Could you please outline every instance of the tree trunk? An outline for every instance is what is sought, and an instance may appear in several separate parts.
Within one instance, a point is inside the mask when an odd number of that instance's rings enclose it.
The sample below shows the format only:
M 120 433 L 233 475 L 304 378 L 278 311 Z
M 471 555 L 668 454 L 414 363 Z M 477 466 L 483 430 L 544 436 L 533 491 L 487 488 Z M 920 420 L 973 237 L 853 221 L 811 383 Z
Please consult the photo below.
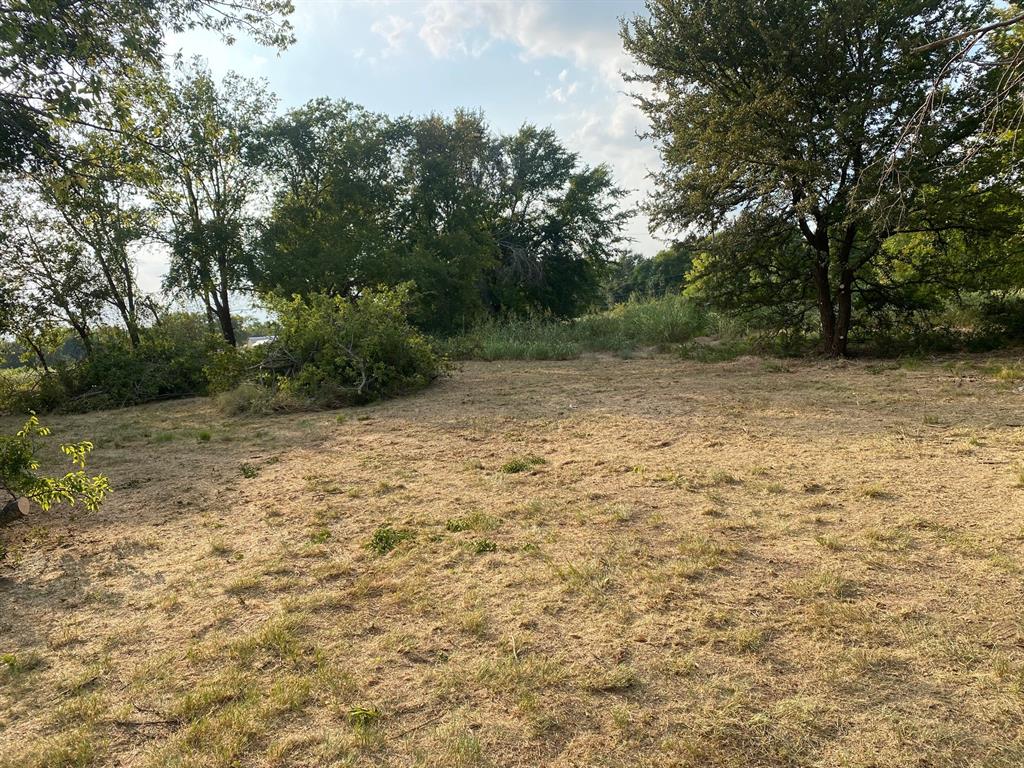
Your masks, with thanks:
M 130 306 L 131 297 L 126 298 L 121 294 L 105 256 L 100 256 L 98 251 L 93 251 L 97 253 L 97 258 L 106 281 L 111 300 L 121 317 L 127 331 L 133 349 L 137 349 L 140 343 L 140 335 L 133 307 Z
M 813 250 L 814 260 L 812 267 L 812 277 L 816 292 L 822 338 L 826 353 L 831 356 L 841 356 L 845 354 L 845 348 L 836 345 L 838 328 L 843 325 L 842 314 L 842 290 L 839 295 L 840 309 L 838 319 L 830 281 L 831 245 L 828 233 L 828 222 L 819 214 L 815 214 L 815 227 L 813 231 L 805 219 L 799 218 L 799 226 L 804 239 Z
M 224 303 L 218 302 L 217 313 L 219 322 L 224 339 L 233 347 L 237 347 L 237 341 L 234 330 L 229 307 L 225 296 Z
M 88 327 L 83 323 L 77 322 L 76 320 L 69 318 L 69 322 L 73 329 L 77 334 L 82 342 L 87 357 L 92 357 L 93 348 L 91 338 L 91 333 Z
M 827 352 L 831 355 L 837 354 L 834 348 L 833 342 L 836 330 L 836 315 L 829 278 L 829 264 L 827 250 L 825 253 L 816 253 L 816 259 L 813 269 L 813 278 L 816 290 L 822 338 L 825 344 Z
M 238 347 L 230 312 L 229 295 L 227 275 L 227 262 L 222 253 L 218 258 L 219 279 L 217 289 L 214 295 L 214 301 L 223 336 L 232 347 Z
M 804 219 L 800 219 L 799 224 L 803 236 L 814 252 L 815 260 L 811 270 L 816 292 L 822 338 L 826 354 L 833 357 L 846 357 L 848 350 L 848 338 L 852 320 L 852 288 L 854 272 L 850 265 L 850 259 L 857 232 L 856 224 L 847 225 L 835 256 L 840 272 L 840 282 L 834 293 L 830 281 L 830 274 L 833 255 L 831 241 L 828 234 L 828 223 L 822 216 L 816 215 L 813 231 Z
M 44 372 L 48 374 L 50 371 L 45 355 L 40 347 L 27 335 L 18 339 L 22 341 L 29 346 L 40 362 Z
M 837 320 L 834 332 L 832 345 L 832 354 L 839 357 L 845 357 L 847 353 L 849 332 L 852 320 L 852 291 L 854 279 L 854 271 L 849 264 L 854 244 L 856 240 L 857 225 L 852 223 L 847 225 L 837 256 L 837 260 L 840 267 L 840 282 L 837 293 Z

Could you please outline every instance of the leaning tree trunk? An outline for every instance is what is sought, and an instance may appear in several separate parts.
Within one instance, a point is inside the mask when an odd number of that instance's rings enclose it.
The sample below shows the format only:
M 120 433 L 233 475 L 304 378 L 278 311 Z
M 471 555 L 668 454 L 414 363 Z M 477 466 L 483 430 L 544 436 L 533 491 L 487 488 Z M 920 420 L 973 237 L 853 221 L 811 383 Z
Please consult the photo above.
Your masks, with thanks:
M 214 298 L 218 318 L 224 338 L 232 347 L 238 346 L 231 316 L 227 274 L 228 267 L 226 258 L 223 254 L 218 256 L 219 279 Z

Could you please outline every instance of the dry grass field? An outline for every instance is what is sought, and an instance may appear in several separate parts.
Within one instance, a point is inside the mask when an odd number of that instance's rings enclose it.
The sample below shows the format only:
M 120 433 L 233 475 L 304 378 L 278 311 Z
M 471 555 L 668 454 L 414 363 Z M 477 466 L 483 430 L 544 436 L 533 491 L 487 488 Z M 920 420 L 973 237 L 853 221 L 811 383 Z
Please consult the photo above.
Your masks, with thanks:
M 706 365 L 667 358 L 473 364 L 419 396 L 359 409 L 254 419 L 222 417 L 209 400 L 184 401 L 87 416 L 49 418 L 58 438 L 95 438 L 94 468 L 108 474 L 117 491 L 98 514 L 37 513 L 0 531 L 9 548 L 0 570 L 0 761 L 7 768 L 82 766 L 754 766 L 1019 768 L 1024 762 L 1024 375 L 1018 358 L 978 358 L 914 364 L 739 361 Z

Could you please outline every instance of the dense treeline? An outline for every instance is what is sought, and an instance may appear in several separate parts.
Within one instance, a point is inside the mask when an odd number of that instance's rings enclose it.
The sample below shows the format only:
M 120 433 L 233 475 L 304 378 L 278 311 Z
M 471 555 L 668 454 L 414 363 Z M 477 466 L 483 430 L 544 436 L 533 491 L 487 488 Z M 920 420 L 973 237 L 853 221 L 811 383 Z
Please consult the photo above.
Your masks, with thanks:
M 489 317 L 534 313 L 569 318 L 600 303 L 605 267 L 624 253 L 622 229 L 629 215 L 607 168 L 583 166 L 550 130 L 525 125 L 512 136 L 495 135 L 479 113 L 392 119 L 349 104 L 322 99 L 277 117 L 274 98 L 261 83 L 232 74 L 218 83 L 198 60 L 123 82 L 117 98 L 129 131 L 77 128 L 69 133 L 62 152 L 75 166 L 42 161 L 6 178 L 9 194 L 0 206 L 3 228 L 2 331 L 27 364 L 41 371 L 36 391 L 20 405 L 97 407 L 210 391 L 206 367 L 219 344 L 234 348 L 240 339 L 233 304 L 242 292 L 276 308 L 293 294 L 315 303 L 324 295 L 357 303 L 373 289 L 403 287 L 401 306 L 418 328 L 442 334 L 465 329 Z M 161 296 L 145 295 L 137 285 L 137 258 L 160 249 L 170 258 Z M 207 319 L 187 333 L 175 333 L 169 308 L 178 300 L 200 304 Z
M 548 130 L 525 125 L 514 135 L 496 136 L 479 113 L 392 119 L 341 101 L 318 100 L 274 119 L 274 100 L 261 84 L 232 74 L 220 84 L 196 61 L 166 77 L 157 75 L 129 86 L 124 97 L 136 105 L 126 117 L 146 141 L 98 130 L 78 131 L 68 149 L 80 163 L 73 172 L 49 165 L 11 179 L 4 209 L 5 295 L 15 308 L 7 327 L 29 347 L 53 323 L 71 329 L 90 353 L 94 329 L 114 319 L 138 347 L 141 324 L 159 319 L 158 299 L 139 295 L 132 256 L 144 247 L 164 247 L 171 257 L 164 285 L 168 296 L 197 300 L 231 346 L 237 343 L 231 297 L 243 291 L 282 296 L 318 293 L 355 297 L 375 286 L 415 282 L 414 316 L 420 326 L 440 333 L 468 326 L 488 316 L 533 312 L 569 317 L 598 302 L 604 266 L 624 253 L 622 230 L 628 216 L 607 166 L 586 167 Z
M 607 166 L 586 166 L 551 130 L 526 124 L 512 134 L 497 134 L 476 111 L 408 118 L 376 114 L 345 101 L 319 99 L 282 114 L 264 84 L 232 73 L 218 82 L 200 61 L 164 63 L 159 42 L 167 29 L 243 30 L 278 48 L 291 40 L 288 2 L 265 0 L 238 5 L 215 1 L 145 4 L 119 0 L 93 12 L 77 4 L 24 1 L 0 17 L 0 68 L 11 87 L 0 92 L 0 333 L 8 358 L 34 371 L 1 383 L 22 393 L 21 407 L 95 407 L 212 391 L 246 381 L 288 398 L 327 403 L 393 394 L 430 380 L 446 368 L 425 335 L 460 338 L 447 348 L 478 347 L 499 324 L 562 338 L 570 327 L 573 350 L 686 341 L 714 317 L 742 317 L 744 327 L 795 348 L 842 356 L 866 345 L 893 348 L 959 340 L 988 344 L 1019 340 L 1024 327 L 1021 175 L 1015 112 L 991 105 L 1022 97 L 1008 86 L 1005 64 L 1021 46 L 1021 25 L 1010 22 L 966 39 L 963 34 L 1015 11 L 983 0 L 868 0 L 858 3 L 650 0 L 647 14 L 622 23 L 622 41 L 641 69 L 631 77 L 663 158 L 646 205 L 655 229 L 678 239 L 653 259 L 631 253 L 623 233 L 631 213 Z M 278 338 L 257 352 L 232 353 L 246 335 L 235 306 L 245 293 L 281 314 L 264 332 Z M 158 296 L 138 286 L 138 261 L 158 254 L 170 264 Z M 327 344 L 340 322 L 380 341 Z M 302 321 L 317 343 L 287 347 Z M 682 294 L 646 311 L 635 302 Z M 592 312 L 633 300 L 604 319 Z M 376 386 L 362 379 L 376 365 Z M 421 366 L 412 371 L 388 354 Z
M 323 292 L 354 297 L 370 287 L 413 281 L 416 287 L 415 319 L 420 326 L 439 333 L 467 327 L 489 316 L 538 312 L 569 318 L 596 304 L 603 267 L 622 253 L 622 229 L 628 214 L 617 205 L 624 192 L 615 187 L 607 167 L 585 167 L 560 143 L 553 131 L 525 125 L 514 135 L 494 136 L 479 113 L 458 112 L 451 118 L 394 119 L 369 113 L 351 104 L 317 100 L 271 124 L 264 148 L 275 187 L 272 211 L 261 233 L 247 277 L 257 291 L 285 294 Z

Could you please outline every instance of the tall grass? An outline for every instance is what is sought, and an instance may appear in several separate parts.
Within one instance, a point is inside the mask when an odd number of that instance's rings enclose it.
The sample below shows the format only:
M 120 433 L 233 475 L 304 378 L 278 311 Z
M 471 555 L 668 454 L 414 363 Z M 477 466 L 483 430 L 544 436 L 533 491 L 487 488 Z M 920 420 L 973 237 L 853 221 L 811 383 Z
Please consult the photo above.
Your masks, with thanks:
M 607 311 L 565 321 L 542 319 L 516 319 L 488 322 L 468 332 L 445 341 L 447 352 L 452 358 L 493 360 L 508 359 L 544 360 L 571 359 L 588 352 L 624 354 L 643 349 L 654 348 L 660 351 L 683 347 L 707 332 L 713 320 L 704 309 L 682 295 L 670 295 L 656 300 L 632 301 L 618 305 Z

